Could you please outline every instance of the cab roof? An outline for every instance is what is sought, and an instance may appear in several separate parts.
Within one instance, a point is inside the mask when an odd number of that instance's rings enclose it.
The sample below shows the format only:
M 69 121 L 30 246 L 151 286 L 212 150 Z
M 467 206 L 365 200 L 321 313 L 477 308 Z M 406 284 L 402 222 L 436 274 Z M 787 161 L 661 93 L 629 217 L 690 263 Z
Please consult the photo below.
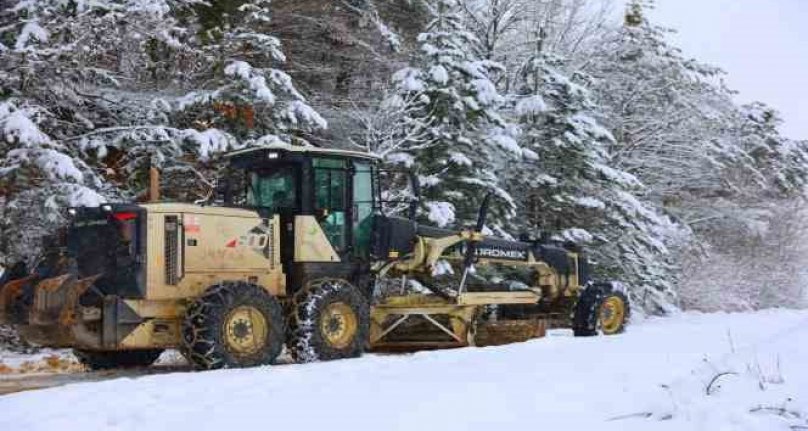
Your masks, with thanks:
M 380 160 L 379 156 L 365 152 L 307 146 L 299 146 L 282 143 L 274 143 L 268 145 L 253 147 L 235 151 L 226 154 L 225 157 L 229 158 L 239 156 L 260 156 L 261 153 L 283 152 L 321 156 L 332 156 L 346 158 L 355 158 L 371 160 Z M 268 156 L 261 158 L 270 158 Z

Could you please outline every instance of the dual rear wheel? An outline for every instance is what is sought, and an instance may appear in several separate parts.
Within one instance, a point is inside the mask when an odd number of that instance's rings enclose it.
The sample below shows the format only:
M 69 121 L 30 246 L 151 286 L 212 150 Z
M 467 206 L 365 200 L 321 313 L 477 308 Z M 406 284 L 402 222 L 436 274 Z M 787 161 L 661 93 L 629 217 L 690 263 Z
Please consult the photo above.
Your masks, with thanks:
M 369 325 L 369 306 L 357 289 L 346 281 L 338 279 L 324 279 L 310 282 L 291 299 L 288 321 L 284 321 L 282 308 L 277 299 L 260 287 L 246 282 L 230 281 L 214 285 L 188 307 L 182 327 L 183 353 L 196 368 L 205 369 L 246 367 L 273 363 L 280 354 L 285 343 L 293 359 L 302 362 L 338 359 L 359 356 L 363 351 Z

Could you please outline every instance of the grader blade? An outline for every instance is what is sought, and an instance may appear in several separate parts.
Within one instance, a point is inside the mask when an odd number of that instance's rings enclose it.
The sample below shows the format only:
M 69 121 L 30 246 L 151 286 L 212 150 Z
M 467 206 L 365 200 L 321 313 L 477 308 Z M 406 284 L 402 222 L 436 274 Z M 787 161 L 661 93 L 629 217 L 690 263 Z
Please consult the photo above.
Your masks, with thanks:
M 490 346 L 495 346 L 527 341 L 534 338 L 540 338 L 545 336 L 547 325 L 545 320 L 541 319 L 535 319 L 531 320 L 510 320 L 494 322 L 477 323 L 473 339 L 474 345 L 479 347 Z
M 384 302 L 373 307 L 371 319 L 370 343 L 373 350 L 411 350 L 462 347 L 469 345 L 468 332 L 476 310 L 476 306 L 461 306 L 436 296 L 408 295 L 410 296 L 390 297 Z

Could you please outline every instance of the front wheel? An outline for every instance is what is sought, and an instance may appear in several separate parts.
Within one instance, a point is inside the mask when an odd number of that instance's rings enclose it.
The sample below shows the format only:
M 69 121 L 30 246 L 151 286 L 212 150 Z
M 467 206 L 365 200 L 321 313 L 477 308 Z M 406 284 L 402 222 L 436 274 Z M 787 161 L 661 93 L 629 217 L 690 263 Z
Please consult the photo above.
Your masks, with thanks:
M 598 319 L 601 332 L 605 335 L 612 335 L 621 333 L 625 331 L 626 323 L 630 314 L 630 307 L 628 299 L 623 292 L 614 291 L 605 295 L 602 300 L 599 309 Z
M 320 360 L 330 360 L 357 357 L 361 355 L 367 342 L 370 322 L 368 303 L 356 287 L 344 280 L 338 279 L 321 279 L 310 282 L 299 292 L 295 295 L 289 320 L 289 332 L 287 340 L 287 347 L 294 359 L 300 362 L 310 362 Z
M 601 285 L 592 285 L 582 292 L 573 311 L 572 322 L 572 328 L 575 336 L 596 336 L 599 330 L 605 335 L 612 335 L 624 332 L 626 324 L 630 314 L 630 307 L 628 299 L 624 293 Z

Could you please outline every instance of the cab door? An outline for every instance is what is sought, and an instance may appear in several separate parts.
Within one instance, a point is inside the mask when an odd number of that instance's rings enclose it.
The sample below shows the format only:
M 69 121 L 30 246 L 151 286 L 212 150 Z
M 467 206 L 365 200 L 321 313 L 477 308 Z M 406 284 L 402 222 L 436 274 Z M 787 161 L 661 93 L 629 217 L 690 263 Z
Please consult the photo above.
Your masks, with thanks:
M 314 187 L 314 211 L 318 221 L 335 251 L 342 257 L 351 251 L 352 241 L 352 233 L 350 220 L 351 216 L 351 204 L 348 160 L 336 158 L 325 158 L 317 157 L 312 160 Z
M 353 174 L 352 185 L 352 209 L 351 213 L 352 223 L 351 230 L 354 243 L 353 245 L 354 257 L 364 260 L 369 259 L 373 222 L 373 214 L 375 209 L 374 198 L 374 174 L 371 163 L 364 161 L 354 161 L 352 170 Z

